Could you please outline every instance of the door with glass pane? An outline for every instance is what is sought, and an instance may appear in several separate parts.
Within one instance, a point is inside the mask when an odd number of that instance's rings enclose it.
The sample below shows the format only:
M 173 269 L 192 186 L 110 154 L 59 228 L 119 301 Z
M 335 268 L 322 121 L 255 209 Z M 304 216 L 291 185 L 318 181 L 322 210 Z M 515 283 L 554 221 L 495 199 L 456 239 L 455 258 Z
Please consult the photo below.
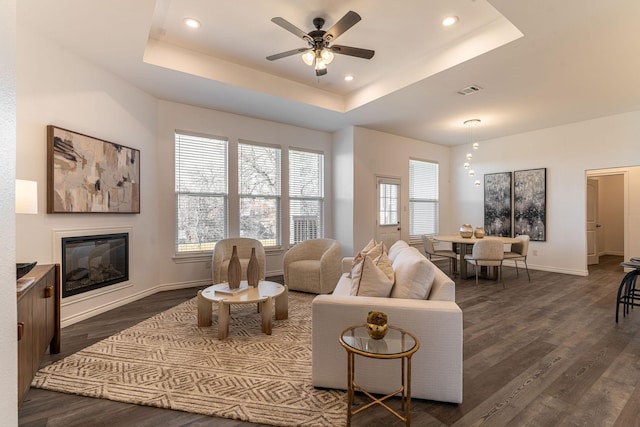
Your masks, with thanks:
M 401 228 L 400 223 L 400 179 L 378 177 L 376 182 L 377 186 L 377 221 L 376 240 L 384 242 L 388 248 L 395 242 L 400 239 Z

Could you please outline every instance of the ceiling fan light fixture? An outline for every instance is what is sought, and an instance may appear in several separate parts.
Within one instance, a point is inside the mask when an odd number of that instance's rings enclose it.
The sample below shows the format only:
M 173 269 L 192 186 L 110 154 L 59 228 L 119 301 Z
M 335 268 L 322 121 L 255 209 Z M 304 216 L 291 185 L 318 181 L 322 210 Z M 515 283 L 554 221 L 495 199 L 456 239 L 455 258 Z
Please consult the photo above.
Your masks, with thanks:
M 302 54 L 302 59 L 305 64 L 309 66 L 315 65 L 314 64 L 316 56 L 313 50 L 310 50 Z
M 327 65 L 331 63 L 332 62 L 334 58 L 334 54 L 328 49 L 324 48 L 323 50 L 322 48 L 321 55 L 322 61 Z

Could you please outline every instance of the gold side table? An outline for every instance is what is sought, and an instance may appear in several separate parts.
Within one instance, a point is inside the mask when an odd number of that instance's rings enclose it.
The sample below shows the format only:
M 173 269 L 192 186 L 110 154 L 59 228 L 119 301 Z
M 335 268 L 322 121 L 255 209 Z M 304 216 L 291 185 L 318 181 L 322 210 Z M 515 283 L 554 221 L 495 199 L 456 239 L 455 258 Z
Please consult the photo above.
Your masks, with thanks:
M 339 335 L 340 342 L 347 352 L 348 362 L 348 403 L 347 426 L 350 426 L 352 416 L 378 404 L 404 422 L 406 426 L 410 426 L 411 412 L 411 356 L 421 347 L 418 339 L 410 333 L 398 327 L 389 326 L 386 336 L 380 340 L 375 340 L 369 337 L 365 324 L 348 327 Z M 355 380 L 355 355 L 378 359 L 401 359 L 401 386 L 396 390 L 380 398 L 375 397 L 357 384 Z M 401 395 L 402 406 L 404 410 L 404 416 L 388 406 L 384 401 L 398 394 Z M 357 390 L 365 394 L 371 401 L 353 412 L 352 408 L 354 401 L 354 393 Z

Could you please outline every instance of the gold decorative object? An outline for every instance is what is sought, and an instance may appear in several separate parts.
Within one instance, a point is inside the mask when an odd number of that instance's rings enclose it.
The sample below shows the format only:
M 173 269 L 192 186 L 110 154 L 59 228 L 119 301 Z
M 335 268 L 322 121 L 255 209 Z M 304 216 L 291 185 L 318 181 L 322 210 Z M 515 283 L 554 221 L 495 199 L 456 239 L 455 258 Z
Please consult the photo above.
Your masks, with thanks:
M 385 313 L 378 311 L 369 311 L 367 318 L 367 331 L 370 337 L 377 340 L 384 338 L 387 332 L 388 327 L 387 320 L 387 316 Z
M 460 233 L 461 237 L 466 238 L 471 238 L 473 235 L 473 227 L 469 224 L 463 224 L 460 228 Z
M 476 238 L 482 238 L 485 236 L 485 232 L 484 227 L 479 227 L 476 227 L 475 232 L 474 234 Z
M 259 283 L 260 275 L 260 266 L 257 259 L 256 254 L 256 249 L 252 248 L 250 259 L 247 268 L 247 281 L 249 286 L 257 287 Z
M 242 270 L 240 261 L 238 255 L 237 251 L 237 247 L 235 244 L 232 249 L 232 255 L 229 262 L 228 271 L 228 281 L 230 289 L 234 289 L 239 288 L 242 274 Z

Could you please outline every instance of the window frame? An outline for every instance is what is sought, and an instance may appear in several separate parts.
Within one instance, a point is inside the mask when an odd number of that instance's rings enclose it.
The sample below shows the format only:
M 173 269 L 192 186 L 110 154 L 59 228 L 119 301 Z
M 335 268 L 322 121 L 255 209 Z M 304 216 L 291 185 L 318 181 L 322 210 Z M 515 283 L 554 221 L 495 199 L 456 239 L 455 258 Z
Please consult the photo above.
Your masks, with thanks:
M 311 215 L 293 215 L 293 206 L 294 202 L 314 201 L 318 202 L 318 215 L 313 217 L 317 218 L 316 230 L 316 238 L 324 238 L 325 234 L 325 161 L 325 152 L 295 147 L 289 147 L 287 151 L 288 170 L 287 181 L 288 193 L 287 191 L 289 209 L 288 213 L 289 233 L 289 237 L 288 241 L 289 245 L 293 245 L 297 243 L 296 239 L 295 224 L 296 217 L 300 220 L 308 220 Z M 292 195 L 293 172 L 292 165 L 293 167 L 291 152 L 300 153 L 306 153 L 319 156 L 320 162 L 317 179 L 318 183 L 319 196 L 297 196 Z

